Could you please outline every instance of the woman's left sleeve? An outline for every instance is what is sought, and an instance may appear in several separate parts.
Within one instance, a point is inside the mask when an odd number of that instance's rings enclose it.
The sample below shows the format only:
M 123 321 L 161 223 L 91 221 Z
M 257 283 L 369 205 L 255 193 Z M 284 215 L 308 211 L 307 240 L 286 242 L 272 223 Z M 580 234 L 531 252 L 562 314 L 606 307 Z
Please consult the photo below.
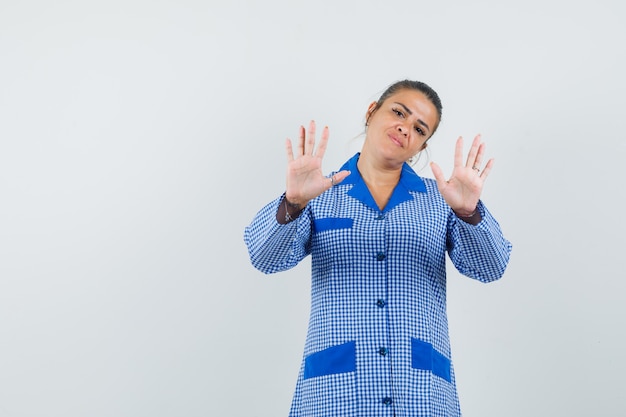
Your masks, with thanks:
M 447 244 L 448 253 L 452 262 L 460 273 L 469 277 L 487 283 L 501 278 L 508 264 L 512 247 L 511 243 L 504 237 L 499 224 L 480 200 L 477 207 L 483 219 L 476 225 L 472 225 L 463 221 L 450 210 L 448 221 Z

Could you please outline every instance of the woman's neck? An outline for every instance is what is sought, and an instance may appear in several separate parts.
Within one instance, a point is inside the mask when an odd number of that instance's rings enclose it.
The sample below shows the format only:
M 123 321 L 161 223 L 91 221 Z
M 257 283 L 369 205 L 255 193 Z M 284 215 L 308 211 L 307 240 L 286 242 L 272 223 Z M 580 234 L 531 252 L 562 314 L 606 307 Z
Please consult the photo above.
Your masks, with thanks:
M 369 186 L 380 187 L 395 187 L 399 181 L 402 169 L 402 166 L 394 167 L 387 166 L 361 153 L 357 162 L 357 167 L 361 176 Z
M 361 154 L 357 163 L 357 167 L 362 178 L 380 210 L 383 210 L 387 204 L 400 178 L 402 167 L 386 167 Z

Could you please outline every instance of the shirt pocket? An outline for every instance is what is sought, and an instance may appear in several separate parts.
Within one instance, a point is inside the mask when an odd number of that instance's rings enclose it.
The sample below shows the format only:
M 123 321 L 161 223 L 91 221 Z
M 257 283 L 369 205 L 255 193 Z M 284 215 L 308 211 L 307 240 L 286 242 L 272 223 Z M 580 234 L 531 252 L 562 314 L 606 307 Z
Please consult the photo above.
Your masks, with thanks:
M 305 357 L 305 365 L 303 378 L 307 379 L 321 376 L 351 372 L 356 370 L 356 343 L 354 341 L 330 347 L 315 353 L 309 355 Z
M 412 368 L 417 369 L 430 371 L 435 375 L 451 383 L 451 361 L 446 356 L 434 349 L 431 344 L 418 339 L 412 338 L 411 342 L 412 354 Z
M 314 229 L 316 233 L 318 233 L 331 230 L 348 229 L 352 228 L 353 224 L 353 218 L 328 217 L 326 218 L 320 218 L 314 220 Z

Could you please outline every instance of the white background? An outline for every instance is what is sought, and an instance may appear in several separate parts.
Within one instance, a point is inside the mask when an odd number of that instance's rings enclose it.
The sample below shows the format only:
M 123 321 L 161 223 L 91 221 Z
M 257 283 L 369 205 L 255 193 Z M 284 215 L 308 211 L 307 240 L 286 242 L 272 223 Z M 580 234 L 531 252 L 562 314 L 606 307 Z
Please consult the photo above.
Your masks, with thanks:
M 309 260 L 285 273 L 265 277 L 250 266 L 242 235 L 255 212 L 284 190 L 285 140 L 311 119 L 332 129 L 325 171 L 337 169 L 359 146 L 367 106 L 391 83 L 404 77 L 425 81 L 438 91 L 445 105 L 442 123 L 431 143 L 430 158 L 450 172 L 455 137 L 482 134 L 496 163 L 482 197 L 515 247 L 504 279 L 486 286 L 449 271 L 449 317 L 459 393 L 464 416 L 622 416 L 626 411 L 625 383 L 624 183 L 626 86 L 625 7 L 621 1 L 494 1 L 215 1 L 0 1 L 0 417 L 219 416 L 286 416 L 301 359 L 309 308 Z

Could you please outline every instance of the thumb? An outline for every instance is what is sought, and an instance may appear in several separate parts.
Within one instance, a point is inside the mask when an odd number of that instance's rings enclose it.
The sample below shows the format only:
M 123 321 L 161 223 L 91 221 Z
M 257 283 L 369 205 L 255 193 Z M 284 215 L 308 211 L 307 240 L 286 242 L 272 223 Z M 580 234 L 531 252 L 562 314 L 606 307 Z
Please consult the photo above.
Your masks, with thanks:
M 439 165 L 434 162 L 430 162 L 430 166 L 433 174 L 438 185 L 440 189 L 445 185 L 446 181 L 444 177 L 443 172 Z
M 351 174 L 351 171 L 345 170 L 337 172 L 333 175 L 333 179 L 334 185 L 336 185 L 340 183 L 347 177 Z

